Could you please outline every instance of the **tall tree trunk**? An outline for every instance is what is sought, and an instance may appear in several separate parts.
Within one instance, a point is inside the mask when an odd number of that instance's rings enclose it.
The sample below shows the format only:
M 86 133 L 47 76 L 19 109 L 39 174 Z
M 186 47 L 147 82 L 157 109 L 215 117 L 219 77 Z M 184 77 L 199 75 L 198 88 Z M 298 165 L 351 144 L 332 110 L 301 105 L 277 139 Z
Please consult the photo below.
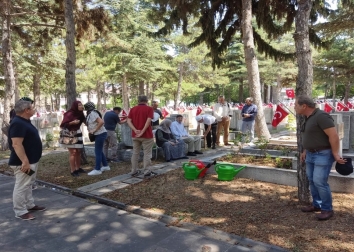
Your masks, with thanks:
M 123 106 L 123 110 L 124 108 L 127 112 L 129 109 L 129 97 L 127 83 L 127 77 L 125 72 L 123 76 L 122 89 L 122 94 Z
M 309 30 L 308 26 L 309 22 L 310 12 L 312 8 L 312 0 L 298 0 L 298 9 L 296 14 L 295 23 L 295 30 L 294 39 L 295 43 L 297 60 L 298 68 L 298 73 L 296 85 L 296 95 L 301 95 L 303 94 L 311 96 L 312 91 L 313 75 L 312 55 L 311 50 L 309 39 Z M 305 120 L 304 117 L 297 115 L 297 131 L 298 155 L 298 164 L 297 168 L 298 176 L 298 194 L 299 202 L 307 205 L 310 201 L 309 184 L 306 174 L 306 168 L 304 163 L 300 162 L 300 153 L 302 153 L 302 148 L 301 144 L 302 138 L 300 132 L 300 127 L 301 123 Z
M 11 15 L 10 17 L 11 11 L 11 0 L 4 0 L 0 3 L 2 3 L 1 13 L 2 19 L 2 52 L 3 68 L 5 80 L 5 85 L 4 94 L 5 92 L 4 100 L 4 104 L 3 122 L 9 122 L 10 103 L 14 102 L 15 88 L 16 84 L 15 81 L 15 77 L 13 63 L 11 48 Z
M 97 110 L 102 111 L 102 103 L 101 105 L 102 95 L 101 82 L 98 80 L 97 79 L 96 85 L 97 101 Z
M 333 91 L 332 98 L 332 105 L 335 109 L 336 107 L 336 71 L 334 70 L 337 70 L 333 67 L 332 66 L 333 70 L 333 75 L 332 90 Z
M 180 99 L 181 87 L 183 79 L 184 69 L 184 64 L 183 62 L 179 64 L 179 77 L 178 81 L 177 90 L 174 101 L 174 109 L 176 112 L 177 108 L 177 104 Z
M 75 38 L 75 24 L 73 12 L 73 0 L 64 0 L 64 10 L 66 29 L 66 37 L 65 42 L 67 55 L 66 64 L 66 72 L 65 76 L 66 80 L 66 88 L 67 106 L 68 110 L 76 99 L 76 82 L 75 78 L 76 62 Z
M 253 32 L 252 25 L 252 0 L 242 0 L 242 27 L 244 50 L 245 56 L 245 60 L 247 68 L 248 81 L 251 95 L 254 99 L 254 103 L 258 108 L 258 112 L 256 118 L 257 131 L 258 135 L 268 139 L 270 138 L 270 134 L 264 117 L 264 113 L 263 106 L 260 89 L 260 79 L 258 65 L 258 61 L 255 53 L 254 44 Z
M 37 67 L 37 69 L 33 75 L 33 96 L 34 104 L 39 108 L 41 104 L 40 101 L 40 73 Z
M 142 95 L 144 95 L 142 94 L 149 95 L 146 93 L 145 92 L 144 83 L 145 85 L 144 81 L 139 81 L 139 94 Z
M 350 92 L 351 86 L 350 77 L 350 73 L 349 76 L 349 80 L 346 84 L 345 86 L 345 90 L 344 103 L 347 104 Z
M 243 94 L 244 88 L 243 78 L 240 78 L 239 81 L 240 81 L 239 88 L 239 102 L 243 102 L 244 100 Z

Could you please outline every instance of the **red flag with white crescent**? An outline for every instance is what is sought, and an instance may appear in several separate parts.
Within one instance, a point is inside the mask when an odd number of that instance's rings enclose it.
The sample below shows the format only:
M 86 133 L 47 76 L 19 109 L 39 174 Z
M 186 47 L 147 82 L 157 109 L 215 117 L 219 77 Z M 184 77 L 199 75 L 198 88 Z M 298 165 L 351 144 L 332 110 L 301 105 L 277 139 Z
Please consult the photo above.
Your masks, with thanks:
M 348 101 L 347 101 L 346 105 L 349 109 L 353 109 L 354 107 L 352 103 Z
M 333 108 L 331 105 L 326 102 L 324 106 L 324 111 L 328 113 L 332 112 Z
M 341 102 L 338 102 L 336 107 L 336 111 L 349 111 L 349 108 Z
M 163 117 L 166 118 L 164 117 L 168 117 L 166 116 L 170 113 L 169 112 L 166 107 L 164 107 L 161 112 Z
M 292 99 L 296 96 L 295 95 L 294 89 L 286 89 L 286 95 L 289 96 L 287 97 Z
M 197 109 L 196 115 L 197 115 L 201 114 L 202 110 L 203 110 L 201 106 L 198 106 Z
M 288 115 L 288 112 L 284 110 L 281 106 L 277 105 L 276 110 L 274 114 L 272 122 L 272 126 L 275 127 Z

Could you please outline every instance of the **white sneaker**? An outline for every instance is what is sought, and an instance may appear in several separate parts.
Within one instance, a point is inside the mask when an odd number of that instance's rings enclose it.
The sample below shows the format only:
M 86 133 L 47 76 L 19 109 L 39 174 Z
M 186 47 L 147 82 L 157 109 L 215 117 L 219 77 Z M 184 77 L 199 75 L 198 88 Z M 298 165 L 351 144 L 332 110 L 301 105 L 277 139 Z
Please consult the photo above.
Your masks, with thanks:
M 95 169 L 93 170 L 87 174 L 91 176 L 92 175 L 101 175 L 102 173 L 102 171 L 101 170 L 97 170 Z
M 110 169 L 110 167 L 108 166 L 105 166 L 101 167 L 101 169 L 102 173 L 104 171 L 109 171 Z

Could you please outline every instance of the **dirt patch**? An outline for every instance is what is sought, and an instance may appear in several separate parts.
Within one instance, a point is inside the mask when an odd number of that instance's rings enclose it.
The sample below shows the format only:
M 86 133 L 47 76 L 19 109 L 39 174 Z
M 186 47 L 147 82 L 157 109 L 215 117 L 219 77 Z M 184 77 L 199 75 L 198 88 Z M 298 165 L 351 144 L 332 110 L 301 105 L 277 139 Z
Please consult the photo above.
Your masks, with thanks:
M 330 221 L 317 221 L 314 213 L 302 213 L 298 204 L 297 188 L 269 183 L 256 181 L 249 179 L 236 178 L 232 181 L 226 182 L 218 181 L 216 175 L 208 175 L 203 179 L 191 181 L 185 179 L 181 168 L 165 174 L 145 180 L 141 183 L 103 195 L 104 197 L 131 205 L 139 206 L 145 209 L 149 209 L 175 217 L 182 221 L 203 225 L 230 233 L 282 247 L 294 251 L 310 251 L 314 252 L 335 251 L 351 251 L 354 246 L 352 235 L 354 219 L 352 212 L 354 205 L 354 194 L 333 193 L 335 215 Z

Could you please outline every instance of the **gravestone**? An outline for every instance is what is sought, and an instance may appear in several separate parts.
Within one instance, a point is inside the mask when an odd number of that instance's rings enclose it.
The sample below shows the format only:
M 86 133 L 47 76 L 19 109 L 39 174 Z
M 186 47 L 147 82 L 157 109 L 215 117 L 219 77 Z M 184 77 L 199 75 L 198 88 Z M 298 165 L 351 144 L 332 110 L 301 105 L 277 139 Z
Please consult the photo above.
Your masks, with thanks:
M 132 134 L 132 132 L 130 128 L 127 123 L 125 123 L 121 125 L 121 140 L 124 145 L 129 147 L 133 147 Z

